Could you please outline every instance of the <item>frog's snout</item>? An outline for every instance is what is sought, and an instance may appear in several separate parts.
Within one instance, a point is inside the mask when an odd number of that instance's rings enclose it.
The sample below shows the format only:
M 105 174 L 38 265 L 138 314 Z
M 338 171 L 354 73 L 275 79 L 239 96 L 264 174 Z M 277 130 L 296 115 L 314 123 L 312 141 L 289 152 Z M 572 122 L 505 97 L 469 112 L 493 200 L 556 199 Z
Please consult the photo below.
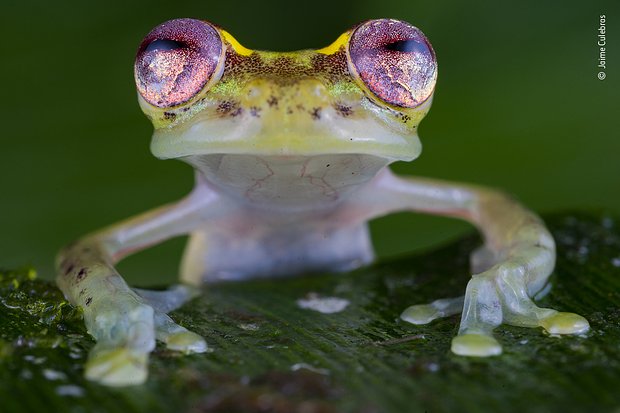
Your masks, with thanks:
M 280 79 L 258 78 L 248 83 L 241 94 L 241 104 L 249 108 L 259 108 L 263 111 L 282 111 L 286 114 L 291 115 L 300 111 L 312 108 L 323 108 L 332 104 L 332 99 L 327 88 L 321 81 L 312 78 L 298 79 Z

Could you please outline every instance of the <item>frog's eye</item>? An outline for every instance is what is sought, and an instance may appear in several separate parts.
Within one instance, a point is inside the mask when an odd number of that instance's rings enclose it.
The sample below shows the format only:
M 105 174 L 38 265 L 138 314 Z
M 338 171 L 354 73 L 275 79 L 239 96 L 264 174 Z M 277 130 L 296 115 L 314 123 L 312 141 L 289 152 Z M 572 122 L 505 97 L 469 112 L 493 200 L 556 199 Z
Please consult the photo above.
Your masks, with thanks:
M 437 76 L 437 66 L 434 52 L 431 45 L 421 31 L 415 27 L 405 22 L 391 19 L 381 19 L 365 22 L 356 28 L 350 38 L 348 49 L 350 60 L 354 71 L 368 89 L 382 101 L 398 107 L 411 108 L 418 106 L 429 98 L 433 92 Z
M 223 47 L 219 32 L 209 23 L 193 19 L 176 19 L 164 23 L 158 26 L 147 35 L 138 49 L 134 69 L 135 81 L 140 95 L 150 104 L 161 108 L 165 108 L 179 105 L 191 99 L 201 91 L 217 71 L 219 61 L 223 59 L 222 54 Z

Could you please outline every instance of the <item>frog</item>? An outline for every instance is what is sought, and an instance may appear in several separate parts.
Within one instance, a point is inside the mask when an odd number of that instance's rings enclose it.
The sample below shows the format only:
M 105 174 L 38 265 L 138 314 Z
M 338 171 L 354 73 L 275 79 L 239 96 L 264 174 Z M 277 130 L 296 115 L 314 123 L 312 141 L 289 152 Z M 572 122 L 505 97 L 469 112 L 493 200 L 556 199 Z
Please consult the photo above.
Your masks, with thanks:
M 400 314 L 400 321 L 424 326 L 438 318 L 461 315 L 458 331 L 451 341 L 450 352 L 463 357 L 489 357 L 502 355 L 502 345 L 492 332 L 502 324 L 533 328 L 540 327 L 551 335 L 580 335 L 588 332 L 589 322 L 580 315 L 537 306 L 533 299 L 547 292 L 557 250 L 552 236 L 539 216 L 502 191 L 481 186 L 410 176 L 397 176 L 388 166 L 394 162 L 415 160 L 422 152 L 417 128 L 431 107 L 439 70 L 434 49 L 421 30 L 405 21 L 385 18 L 365 21 L 349 29 L 324 48 L 291 52 L 273 52 L 248 49 L 223 28 L 202 19 L 181 18 L 164 22 L 147 34 L 138 49 L 133 69 L 139 105 L 154 127 L 150 150 L 157 158 L 182 160 L 194 168 L 195 185 L 186 197 L 83 237 L 63 248 L 56 259 L 57 284 L 69 302 L 81 308 L 87 331 L 96 340 L 83 369 L 86 378 L 108 386 L 140 385 L 147 380 L 149 356 L 159 341 L 169 350 L 187 354 L 212 351 L 203 337 L 176 323 L 168 314 L 202 293 L 202 286 L 212 283 L 323 272 L 346 272 L 373 263 L 375 256 L 368 227 L 369 220 L 396 212 L 424 213 L 466 220 L 480 231 L 483 242 L 470 256 L 471 277 L 462 296 L 437 299 L 429 303 L 413 303 Z M 180 266 L 180 283 L 161 291 L 131 288 L 114 266 L 124 257 L 176 236 L 190 236 Z

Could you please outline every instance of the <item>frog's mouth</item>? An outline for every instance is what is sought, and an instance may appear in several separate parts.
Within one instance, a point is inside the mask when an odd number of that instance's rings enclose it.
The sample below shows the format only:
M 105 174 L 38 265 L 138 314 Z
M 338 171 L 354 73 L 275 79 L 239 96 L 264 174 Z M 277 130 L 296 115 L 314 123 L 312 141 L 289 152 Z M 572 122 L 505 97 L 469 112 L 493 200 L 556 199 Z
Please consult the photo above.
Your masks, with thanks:
M 151 149 L 154 155 L 161 159 L 182 158 L 193 155 L 224 154 L 306 156 L 332 154 L 351 154 L 372 155 L 389 159 L 391 161 L 401 160 L 408 161 L 415 159 L 421 153 L 421 144 L 415 130 L 387 126 L 388 122 L 369 116 L 352 119 L 341 117 L 326 110 L 322 112 L 320 120 L 305 119 L 301 121 L 297 118 L 294 122 L 278 118 L 270 119 L 269 115 L 258 117 L 247 114 L 236 118 L 212 117 L 196 119 L 169 127 L 155 129 L 151 145 Z

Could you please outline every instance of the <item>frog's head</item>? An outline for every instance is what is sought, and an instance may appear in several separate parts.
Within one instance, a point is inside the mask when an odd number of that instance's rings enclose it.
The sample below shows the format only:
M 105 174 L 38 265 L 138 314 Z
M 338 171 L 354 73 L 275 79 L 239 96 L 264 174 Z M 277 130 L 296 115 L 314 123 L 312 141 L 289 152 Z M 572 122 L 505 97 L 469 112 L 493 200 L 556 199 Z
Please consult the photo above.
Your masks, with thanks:
M 420 30 L 403 21 L 382 19 L 364 22 L 341 35 L 333 44 L 321 49 L 282 53 L 250 50 L 244 47 L 226 31 L 208 22 L 191 19 L 175 19 L 158 26 L 147 35 L 138 50 L 135 66 L 135 76 L 141 108 L 152 121 L 155 129 L 152 145 L 153 154 L 161 158 L 178 158 L 206 154 L 304 155 L 339 154 L 370 154 L 393 160 L 412 160 L 420 154 L 421 146 L 416 131 L 418 124 L 429 110 L 437 75 L 437 66 L 433 48 Z

